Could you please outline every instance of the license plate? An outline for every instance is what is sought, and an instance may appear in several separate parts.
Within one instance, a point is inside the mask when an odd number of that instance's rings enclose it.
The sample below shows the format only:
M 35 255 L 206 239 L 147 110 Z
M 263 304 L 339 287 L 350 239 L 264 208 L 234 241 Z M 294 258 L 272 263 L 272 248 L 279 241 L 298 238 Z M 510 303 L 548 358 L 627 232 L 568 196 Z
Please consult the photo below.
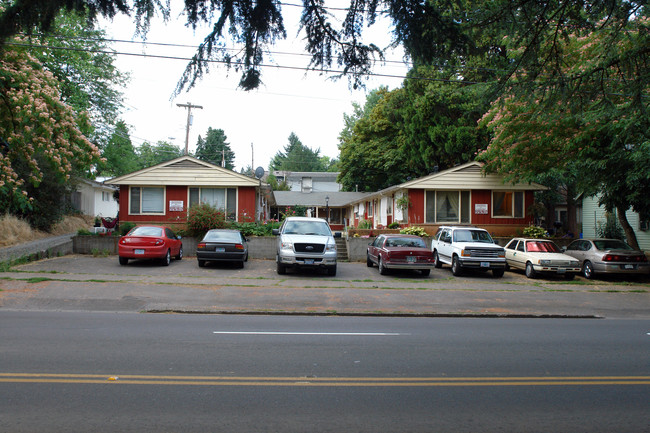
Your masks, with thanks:
M 481 262 L 480 265 L 483 268 L 489 268 L 490 266 L 490 262 Z
M 215 250 L 215 252 L 225 252 L 225 247 L 216 247 Z
M 304 262 L 305 265 L 313 265 L 314 263 L 314 259 L 305 259 Z
M 558 268 L 557 272 L 558 274 L 562 274 L 566 273 L 566 269 L 560 268 Z
M 624 264 L 624 269 L 635 269 L 635 265 L 630 264 L 626 264 L 625 266 Z
M 134 252 L 134 254 L 139 255 L 144 255 L 145 251 L 144 249 L 135 249 Z
M 416 257 L 412 256 L 408 256 L 407 258 L 407 262 L 413 263 L 417 261 Z

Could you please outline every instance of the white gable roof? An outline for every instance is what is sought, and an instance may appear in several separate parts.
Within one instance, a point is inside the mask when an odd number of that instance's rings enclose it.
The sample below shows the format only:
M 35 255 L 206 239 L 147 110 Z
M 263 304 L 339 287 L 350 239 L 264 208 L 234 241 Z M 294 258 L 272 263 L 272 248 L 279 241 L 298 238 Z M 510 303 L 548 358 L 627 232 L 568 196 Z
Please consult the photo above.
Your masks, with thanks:
M 128 174 L 104 181 L 106 184 L 119 185 L 175 185 L 229 187 L 246 186 L 259 186 L 259 180 L 240 174 L 228 169 L 188 156 L 184 156 Z
M 546 190 L 548 188 L 540 184 L 532 183 L 505 183 L 503 176 L 496 174 L 484 174 L 482 171 L 483 164 L 479 162 L 474 161 L 461 165 L 398 185 L 401 189 L 424 189 L 447 190 L 472 189 L 475 190 L 497 190 L 501 189 L 516 190 Z

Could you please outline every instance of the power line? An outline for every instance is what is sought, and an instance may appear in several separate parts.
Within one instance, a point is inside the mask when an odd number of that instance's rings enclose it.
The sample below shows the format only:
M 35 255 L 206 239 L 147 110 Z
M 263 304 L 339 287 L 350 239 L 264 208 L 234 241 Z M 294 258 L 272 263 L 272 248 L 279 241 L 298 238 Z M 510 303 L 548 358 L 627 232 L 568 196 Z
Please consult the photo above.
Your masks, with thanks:
M 21 47 L 86 52 L 105 54 L 119 55 L 148 58 L 154 58 L 168 60 L 178 60 L 189 61 L 193 60 L 192 58 L 175 56 L 156 55 L 139 53 L 132 53 L 85 48 L 67 47 L 59 47 L 37 44 L 28 44 L 13 42 L 7 42 L 6 45 L 18 46 Z M 487 84 L 488 82 L 469 81 L 461 80 L 454 80 L 426 77 L 422 77 L 391 74 L 385 74 L 369 72 L 362 75 L 377 77 L 405 79 L 464 84 Z M 346 72 L 342 70 L 320 69 L 305 67 L 278 65 L 260 64 L 257 67 L 292 70 L 311 71 L 316 71 L 327 74 L 346 75 Z M 209 63 L 215 63 L 244 66 L 243 62 L 228 62 L 223 60 L 205 59 L 204 62 Z

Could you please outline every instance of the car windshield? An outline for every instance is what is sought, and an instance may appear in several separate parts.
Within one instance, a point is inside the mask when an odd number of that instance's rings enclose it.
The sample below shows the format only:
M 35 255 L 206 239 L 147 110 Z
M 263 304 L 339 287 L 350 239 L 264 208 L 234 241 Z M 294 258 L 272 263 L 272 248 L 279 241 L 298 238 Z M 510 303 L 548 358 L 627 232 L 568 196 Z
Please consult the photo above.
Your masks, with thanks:
M 426 248 L 425 242 L 421 239 L 413 238 L 388 238 L 385 244 L 386 247 L 409 247 L 422 248 Z
M 557 245 L 552 242 L 548 241 L 526 241 L 526 248 L 528 252 L 541 252 L 560 253 L 561 251 Z
M 597 240 L 593 242 L 598 250 L 610 250 L 614 249 L 623 250 L 632 250 L 634 249 L 624 242 L 620 240 L 613 239 L 611 240 Z
M 131 231 L 130 236 L 162 236 L 163 232 L 162 228 L 156 227 L 136 227 Z
M 213 231 L 209 231 L 202 240 L 205 241 L 213 241 L 211 242 L 217 241 L 224 242 L 239 243 L 242 241 L 239 233 L 235 232 Z
M 492 239 L 488 232 L 481 230 L 471 230 L 455 230 L 453 235 L 454 239 L 454 242 L 478 242 L 493 243 Z
M 288 221 L 284 229 L 284 234 L 312 235 L 331 236 L 331 232 L 327 223 L 323 221 Z

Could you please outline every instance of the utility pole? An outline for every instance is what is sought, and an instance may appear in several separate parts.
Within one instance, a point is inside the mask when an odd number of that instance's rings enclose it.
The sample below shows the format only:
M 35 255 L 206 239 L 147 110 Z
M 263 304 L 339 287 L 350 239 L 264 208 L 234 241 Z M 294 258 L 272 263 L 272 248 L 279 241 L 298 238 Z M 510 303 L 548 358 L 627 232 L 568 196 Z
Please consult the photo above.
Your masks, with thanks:
M 175 104 L 180 107 L 187 108 L 187 121 L 186 128 L 185 151 L 185 155 L 189 155 L 188 154 L 189 134 L 191 121 L 191 112 L 192 108 L 204 109 L 203 108 L 203 107 L 199 105 L 194 105 L 190 102 L 186 103 L 188 104 Z

